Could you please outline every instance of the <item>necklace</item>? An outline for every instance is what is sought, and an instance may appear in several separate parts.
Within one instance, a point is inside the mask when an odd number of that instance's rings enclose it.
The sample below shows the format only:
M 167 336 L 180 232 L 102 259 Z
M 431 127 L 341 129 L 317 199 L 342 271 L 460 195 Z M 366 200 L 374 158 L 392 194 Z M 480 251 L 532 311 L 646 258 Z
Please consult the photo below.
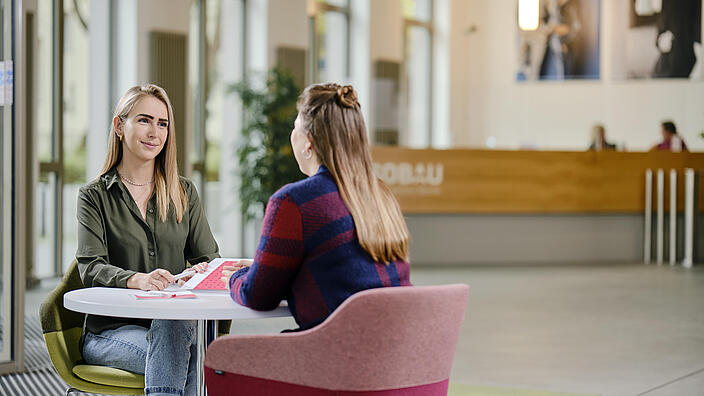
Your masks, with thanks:
M 144 183 L 137 183 L 129 179 L 118 172 L 118 174 L 122 180 L 126 182 L 131 185 L 140 187 L 149 185 L 153 183 L 154 182 L 153 178 L 151 181 Z

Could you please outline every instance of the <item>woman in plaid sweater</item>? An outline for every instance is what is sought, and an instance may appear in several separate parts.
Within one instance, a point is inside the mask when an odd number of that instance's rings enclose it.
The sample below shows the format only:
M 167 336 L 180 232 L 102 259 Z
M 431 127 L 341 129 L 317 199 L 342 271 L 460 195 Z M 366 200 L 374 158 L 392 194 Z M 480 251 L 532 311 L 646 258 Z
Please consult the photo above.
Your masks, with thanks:
M 291 136 L 293 151 L 301 171 L 309 177 L 301 181 L 284 186 L 271 197 L 266 210 L 260 242 L 253 262 L 243 261 L 236 267 L 225 267 L 223 280 L 227 282 L 232 299 L 243 305 L 260 310 L 275 309 L 283 299 L 287 299 L 292 314 L 301 329 L 308 329 L 322 322 L 350 295 L 371 288 L 410 285 L 408 255 L 409 233 L 397 202 L 388 187 L 374 175 L 365 126 L 356 93 L 352 87 L 333 84 L 316 84 L 305 89 L 298 102 L 298 113 Z

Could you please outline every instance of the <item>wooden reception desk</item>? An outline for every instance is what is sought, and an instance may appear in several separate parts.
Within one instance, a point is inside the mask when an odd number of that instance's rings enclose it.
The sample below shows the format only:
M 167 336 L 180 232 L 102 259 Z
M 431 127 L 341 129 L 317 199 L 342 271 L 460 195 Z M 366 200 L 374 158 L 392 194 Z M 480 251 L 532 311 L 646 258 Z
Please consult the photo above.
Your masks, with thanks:
M 404 212 L 410 214 L 525 214 L 558 213 L 635 213 L 644 211 L 645 169 L 665 169 L 665 196 L 669 197 L 669 171 L 676 168 L 678 175 L 678 209 L 683 208 L 684 168 L 704 169 L 704 153 L 572 152 L 468 150 L 463 149 L 443 150 L 418 150 L 388 147 L 372 147 L 375 172 L 390 186 L 397 196 Z M 698 208 L 704 208 L 701 188 L 704 183 L 698 183 Z M 655 192 L 656 179 L 654 174 L 652 187 Z

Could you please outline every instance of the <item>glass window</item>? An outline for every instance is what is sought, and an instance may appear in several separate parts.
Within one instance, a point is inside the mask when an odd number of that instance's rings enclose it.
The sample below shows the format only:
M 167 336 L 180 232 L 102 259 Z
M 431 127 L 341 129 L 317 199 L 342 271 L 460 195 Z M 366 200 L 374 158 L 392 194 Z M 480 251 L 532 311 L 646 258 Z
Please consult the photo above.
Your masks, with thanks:
M 188 133 L 192 143 L 188 148 L 189 152 L 187 157 L 192 169 L 190 177 L 197 189 L 201 198 L 204 198 L 203 189 L 203 184 L 205 180 L 204 171 L 204 152 L 202 148 L 205 142 L 202 119 L 206 116 L 201 104 L 207 88 L 201 86 L 202 80 L 206 73 L 203 69 L 207 63 L 202 50 L 204 37 L 200 25 L 205 23 L 205 19 L 201 17 L 201 8 L 205 7 L 208 2 L 201 0 L 192 0 L 190 5 L 188 46 L 189 50 L 188 59 L 189 64 L 188 71 L 188 82 L 191 95 L 191 110 L 193 115 Z
M 9 278 L 6 272 L 12 265 L 9 249 L 11 245 L 11 213 L 9 208 L 11 187 L 8 183 L 11 179 L 9 172 L 11 168 L 10 131 L 4 128 L 4 105 L 0 110 L 0 228 L 0 269 L 4 275 L 0 279 L 0 322 L 2 326 L 0 330 L 0 362 L 8 361 L 10 357 L 8 345 L 11 339 L 6 336 L 11 334 L 11 325 L 12 321 L 10 308 L 11 292 L 12 288 L 5 283 Z M 0 27 L 4 27 L 5 2 L 0 2 Z M 0 29 L 0 54 L 3 53 L 3 36 L 4 29 Z
M 6 240 L 10 233 L 6 228 L 10 221 L 6 221 L 6 194 L 4 181 L 6 178 L 3 172 L 9 167 L 4 164 L 9 159 L 10 155 L 4 143 L 5 137 L 4 128 L 1 128 L 0 137 L 0 228 L 0 270 L 4 270 L 7 265 L 11 265 L 5 253 Z M 3 279 L 8 279 L 3 276 L 0 280 L 0 324 L 2 324 L 2 332 L 0 332 L 0 362 L 7 360 L 2 352 L 5 345 L 3 334 L 8 334 L 5 332 L 6 322 L 10 322 L 7 316 L 8 312 L 5 308 L 6 295 L 4 291 L 11 288 L 4 287 Z
M 402 0 L 402 10 L 404 18 L 424 22 L 430 22 L 432 19 L 432 0 Z
M 78 189 L 86 183 L 87 165 L 87 140 L 91 117 L 91 97 L 90 93 L 91 73 L 89 17 L 91 0 L 82 0 L 55 2 L 48 0 L 38 0 L 36 19 L 37 48 L 36 53 L 36 105 L 33 122 L 36 126 L 39 167 L 39 179 L 36 186 L 34 200 L 34 233 L 35 265 L 28 277 L 42 278 L 53 277 L 62 273 L 74 259 L 77 244 L 76 223 L 76 203 Z M 62 4 L 64 8 L 56 15 L 54 8 Z
M 37 107 L 35 112 L 36 116 L 35 124 L 36 124 L 38 139 L 37 143 L 38 149 L 38 158 L 40 162 L 48 162 L 52 161 L 55 142 L 52 135 L 52 78 L 53 66 L 52 57 L 53 35 L 52 28 L 53 24 L 52 13 L 52 0 L 38 0 L 37 7 L 36 25 L 37 33 L 37 59 L 35 69 L 37 71 L 36 78 L 36 99 Z
M 89 87 L 90 47 L 88 24 L 90 12 L 90 0 L 76 0 L 74 1 L 64 1 L 64 56 L 63 125 L 63 198 L 62 203 L 63 207 L 62 258 L 61 262 L 64 271 L 75 257 L 77 241 L 76 205 L 78 189 L 86 183 L 86 142 L 90 119 Z
M 348 0 L 325 1 L 319 0 L 316 6 L 316 11 L 312 18 L 314 32 L 312 46 L 315 55 L 313 65 L 313 81 L 318 82 L 333 82 L 342 83 L 349 80 L 349 34 L 350 14 Z
M 36 27 L 37 36 L 36 83 L 36 98 L 35 123 L 37 130 L 38 159 L 40 163 L 39 179 L 35 191 L 34 213 L 35 247 L 35 266 L 33 270 L 35 278 L 44 278 L 56 276 L 56 244 L 58 239 L 56 210 L 58 186 L 58 152 L 59 142 L 53 127 L 53 98 L 54 82 L 53 75 L 54 71 L 53 50 L 53 2 L 49 0 L 39 0 L 37 4 Z
M 220 167 L 221 149 L 223 128 L 221 123 L 222 117 L 222 102 L 224 89 L 220 67 L 222 55 L 219 50 L 221 39 L 221 28 L 220 13 L 222 5 L 220 1 L 206 1 L 206 27 L 205 31 L 207 68 L 206 75 L 206 98 L 205 161 L 206 185 L 220 180 Z
M 432 79 L 433 53 L 432 42 L 433 38 L 432 11 L 432 0 L 402 0 L 402 10 L 404 18 L 404 42 L 402 84 L 401 136 L 398 142 L 402 145 L 414 148 L 425 148 L 430 146 L 432 130 Z
M 431 123 L 431 87 L 432 83 L 431 70 L 432 57 L 431 40 L 431 32 L 426 27 L 411 25 L 406 28 L 405 62 L 406 100 L 407 115 L 406 138 L 404 143 L 409 147 L 420 148 L 428 147 L 430 143 Z
M 320 3 L 326 3 L 333 6 L 342 7 L 347 7 L 349 4 L 349 0 L 316 0 Z
M 17 185 L 12 178 L 13 161 L 17 161 L 17 157 L 12 149 L 13 105 L 4 104 L 0 108 L 0 363 L 8 363 L 22 355 L 22 344 L 15 339 L 13 328 L 22 311 L 13 310 L 12 308 L 20 292 L 12 283 L 13 277 L 13 248 L 12 241 L 14 213 L 12 194 L 13 188 Z M 14 37 L 12 33 L 12 10 L 10 1 L 0 0 L 0 53 L 4 62 L 3 72 L 0 76 L 4 81 L 3 90 L 6 86 L 8 74 L 7 69 L 12 58 L 12 41 Z M 6 89 L 5 94 L 5 103 L 12 98 L 12 92 Z M 15 207 L 23 207 L 18 202 Z
M 190 59 L 192 71 L 191 86 L 194 92 L 202 89 L 203 106 L 196 97 L 195 108 L 202 113 L 195 115 L 196 120 L 201 117 L 204 133 L 193 132 L 192 140 L 199 140 L 199 145 L 204 148 L 202 156 L 197 152 L 191 153 L 193 163 L 203 165 L 199 168 L 194 164 L 193 181 L 201 184 L 203 201 L 211 230 L 218 243 L 222 256 L 238 256 L 243 254 L 241 250 L 241 221 L 239 205 L 233 197 L 237 197 L 238 158 L 236 152 L 236 142 L 241 126 L 241 104 L 236 94 L 231 89 L 231 85 L 240 82 L 243 76 L 244 60 L 244 28 L 245 0 L 210 0 L 205 2 L 195 3 L 191 9 L 191 32 L 202 32 L 192 37 Z M 204 17 L 200 19 L 198 13 L 200 6 L 204 7 Z M 204 62 L 199 62 L 198 54 L 204 55 Z M 198 80 L 197 75 L 203 76 L 204 80 Z M 202 72 L 197 70 L 204 67 Z
M 222 182 L 223 178 L 227 178 L 229 169 L 225 169 L 221 174 L 221 161 L 223 149 L 223 133 L 231 133 L 235 131 L 223 131 L 223 101 L 226 88 L 223 80 L 221 63 L 223 55 L 219 50 L 222 35 L 221 14 L 222 3 L 218 1 L 207 1 L 206 5 L 205 36 L 206 56 L 205 107 L 205 180 L 206 200 L 205 205 L 209 223 L 213 234 L 220 243 L 220 248 L 224 255 L 228 250 L 228 245 L 221 242 L 226 238 L 222 216 L 228 209 L 229 198 L 235 196 L 234 192 L 223 191 L 227 184 Z M 230 161 L 236 162 L 236 157 L 229 157 Z

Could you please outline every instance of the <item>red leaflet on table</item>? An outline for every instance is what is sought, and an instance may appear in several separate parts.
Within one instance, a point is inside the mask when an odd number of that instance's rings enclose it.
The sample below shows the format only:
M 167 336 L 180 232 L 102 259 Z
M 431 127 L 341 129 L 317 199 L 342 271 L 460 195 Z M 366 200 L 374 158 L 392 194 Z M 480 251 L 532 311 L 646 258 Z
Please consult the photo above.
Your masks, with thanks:
M 228 266 L 234 266 L 239 262 L 236 260 L 234 261 L 224 261 L 218 265 L 218 267 L 213 270 L 200 282 L 191 290 L 227 290 L 227 287 L 221 278 L 223 277 L 223 267 L 227 265 Z

